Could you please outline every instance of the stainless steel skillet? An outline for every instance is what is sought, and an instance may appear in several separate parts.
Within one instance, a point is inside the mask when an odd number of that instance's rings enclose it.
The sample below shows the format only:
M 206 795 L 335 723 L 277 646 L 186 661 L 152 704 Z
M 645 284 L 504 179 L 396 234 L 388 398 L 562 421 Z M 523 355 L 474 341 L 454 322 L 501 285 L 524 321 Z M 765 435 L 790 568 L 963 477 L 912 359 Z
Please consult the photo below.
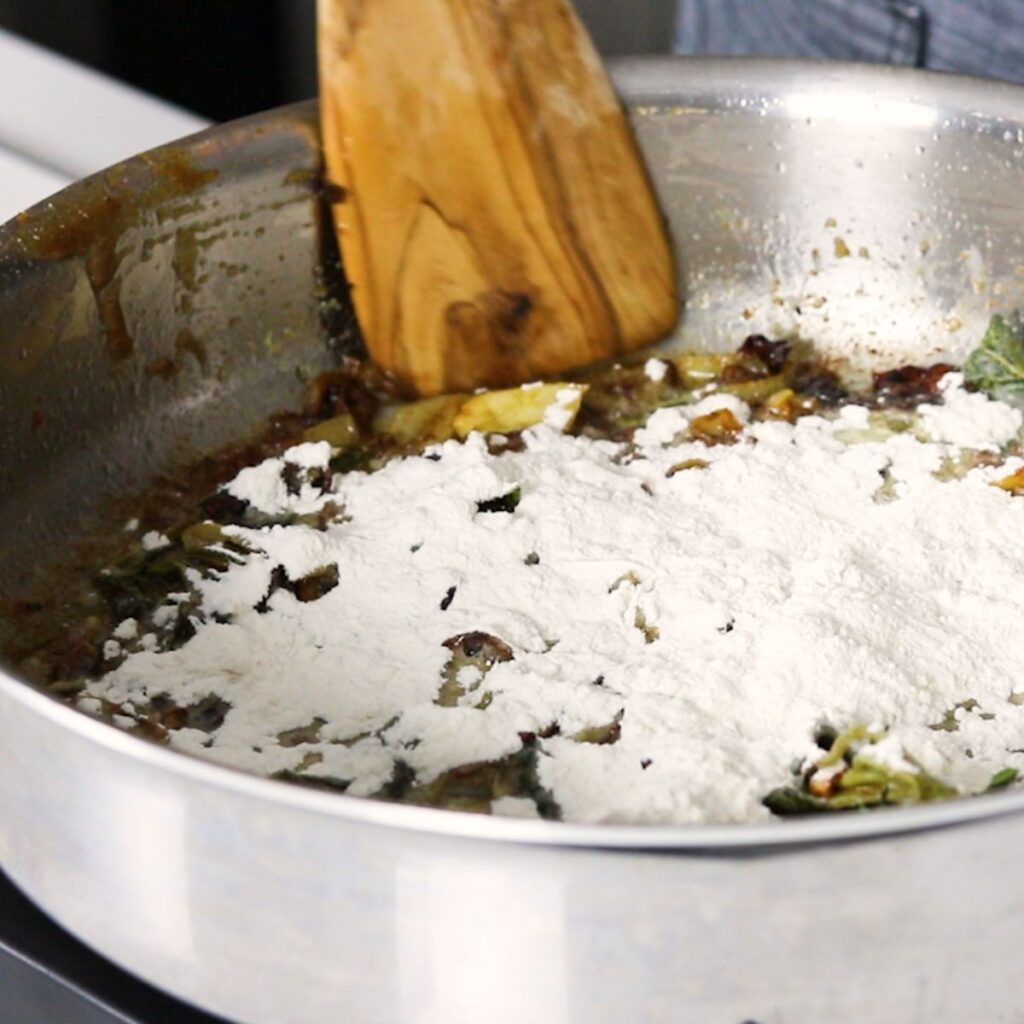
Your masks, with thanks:
M 1024 932 L 1024 889 L 1016 865 L 1024 834 L 1024 797 L 1013 794 L 936 807 L 752 827 L 692 829 L 601 828 L 498 820 L 361 802 L 247 777 L 148 745 L 75 713 L 8 675 L 0 675 L 0 864 L 44 909 L 104 954 L 159 986 L 245 1024 L 334 1021 L 442 1024 L 467 1022 L 744 1021 L 1006 1022 L 1024 1020 L 1024 978 L 1016 965 Z M 297 403 L 304 379 L 331 363 L 325 314 L 345 312 L 320 289 L 321 217 L 314 110 L 305 106 L 257 116 L 137 159 L 72 188 L 0 230 L 0 592 L 14 595 L 111 496 L 139 489 L 159 469 L 245 435 L 275 409 Z M 623 64 L 616 69 L 684 257 L 685 341 L 724 348 L 753 330 L 800 332 L 854 365 L 966 352 L 991 313 L 1024 302 L 1024 89 L 898 70 L 786 63 L 664 60 Z

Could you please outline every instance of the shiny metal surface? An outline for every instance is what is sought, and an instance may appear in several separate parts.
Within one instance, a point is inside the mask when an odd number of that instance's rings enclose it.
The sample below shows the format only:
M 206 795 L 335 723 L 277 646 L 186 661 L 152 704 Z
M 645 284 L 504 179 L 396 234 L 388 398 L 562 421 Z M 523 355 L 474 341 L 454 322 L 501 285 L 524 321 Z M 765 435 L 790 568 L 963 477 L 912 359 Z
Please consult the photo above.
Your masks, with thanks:
M 1015 852 L 1024 836 L 1024 796 L 1010 794 L 940 807 L 731 829 L 603 828 L 498 820 L 350 800 L 241 775 L 151 746 L 93 721 L 0 673 L 0 865 L 41 905 L 97 949 L 151 982 L 244 1024 L 517 1022 L 712 1021 L 794 1024 L 813 1019 L 942 1024 L 1024 1021 L 1024 980 L 1016 966 L 1024 909 Z M 172 461 L 244 434 L 269 412 L 298 398 L 301 377 L 330 362 L 317 283 L 319 211 L 309 183 L 318 163 L 311 108 L 305 106 L 218 129 L 66 192 L 0 233 L 0 588 L 15 594 L 39 562 L 109 495 L 135 488 Z M 787 330 L 818 339 L 846 361 L 964 352 L 991 311 L 1020 305 L 1024 273 L 1019 226 L 1024 216 L 1024 89 L 912 72 L 785 63 L 662 60 L 627 63 L 617 69 L 684 259 L 686 341 L 729 347 L 752 329 Z M 116 294 L 131 343 L 121 338 L 109 295 Z

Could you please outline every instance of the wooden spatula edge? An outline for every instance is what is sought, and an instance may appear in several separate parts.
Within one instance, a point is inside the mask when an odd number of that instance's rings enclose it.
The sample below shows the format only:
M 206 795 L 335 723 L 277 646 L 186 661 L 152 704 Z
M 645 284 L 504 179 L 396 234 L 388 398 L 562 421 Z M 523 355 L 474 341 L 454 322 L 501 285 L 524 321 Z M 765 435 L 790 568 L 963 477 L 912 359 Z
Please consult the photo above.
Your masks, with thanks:
M 664 338 L 677 322 L 679 303 L 671 242 L 632 131 L 589 39 L 568 1 L 559 0 L 318 0 L 322 119 L 326 172 L 346 196 L 332 211 L 360 325 L 371 356 L 411 391 L 426 394 L 514 384 L 627 352 Z

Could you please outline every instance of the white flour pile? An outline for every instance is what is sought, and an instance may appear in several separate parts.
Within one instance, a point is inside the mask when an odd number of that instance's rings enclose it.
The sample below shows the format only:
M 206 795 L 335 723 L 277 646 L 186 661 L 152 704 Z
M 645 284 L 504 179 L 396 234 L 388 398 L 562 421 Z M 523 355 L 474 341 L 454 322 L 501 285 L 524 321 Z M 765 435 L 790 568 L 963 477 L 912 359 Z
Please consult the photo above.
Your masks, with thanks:
M 789 783 L 792 763 L 814 754 L 815 727 L 874 723 L 891 730 L 878 755 L 899 766 L 904 756 L 965 793 L 983 790 L 996 770 L 1024 765 L 1024 712 L 1013 692 L 1024 689 L 1024 500 L 989 484 L 1024 465 L 1018 458 L 945 482 L 933 474 L 964 448 L 998 450 L 1022 429 L 1018 411 L 963 390 L 959 374 L 944 379 L 944 404 L 920 408 L 920 441 L 906 432 L 872 441 L 865 408 L 845 406 L 836 418 L 750 423 L 735 446 L 686 441 L 689 420 L 723 406 L 745 422 L 747 407 L 728 395 L 654 413 L 632 447 L 566 436 L 549 424 L 525 432 L 526 451 L 491 454 L 480 434 L 390 463 L 378 473 L 338 476 L 327 495 L 310 486 L 293 497 L 281 481 L 282 459 L 242 472 L 229 490 L 266 512 L 311 511 L 332 500 L 346 517 L 322 532 L 308 527 L 225 528 L 253 553 L 218 579 L 193 579 L 207 615 L 191 642 L 164 654 L 125 622 L 117 632 L 127 657 L 87 693 L 131 706 L 163 693 L 183 706 L 216 693 L 232 707 L 214 734 L 184 728 L 169 735 L 176 748 L 259 773 L 292 770 L 349 781 L 352 795 L 377 792 L 402 760 L 424 784 L 454 766 L 504 757 L 522 747 L 521 733 L 559 733 L 538 741 L 539 778 L 570 821 L 655 823 L 734 822 L 768 817 L 760 801 L 772 787 Z M 509 644 L 514 656 L 489 670 L 462 669 L 457 706 L 437 704 L 450 637 L 477 630 Z M 293 581 L 334 564 L 339 584 L 319 600 L 302 603 L 283 588 L 258 612 L 277 566 Z M 284 458 L 302 467 L 325 467 L 332 452 L 326 443 L 295 448 Z M 513 512 L 480 511 L 477 505 L 517 489 L 522 498 Z M 578 742 L 577 732 L 619 722 L 615 742 Z M 322 721 L 314 741 L 282 746 L 277 736 Z M 530 800 L 505 798 L 496 813 L 533 814 Z M 958 729 L 934 730 L 953 708 Z

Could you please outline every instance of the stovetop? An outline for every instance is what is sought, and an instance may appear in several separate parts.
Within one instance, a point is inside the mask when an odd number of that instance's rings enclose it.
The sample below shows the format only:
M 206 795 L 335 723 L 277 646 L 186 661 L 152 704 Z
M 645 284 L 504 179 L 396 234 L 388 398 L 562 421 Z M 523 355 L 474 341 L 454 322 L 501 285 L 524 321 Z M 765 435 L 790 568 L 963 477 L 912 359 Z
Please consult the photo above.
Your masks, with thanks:
M 5 877 L 0 873 L 0 1024 L 223 1024 L 227 1022 L 191 1008 L 149 986 L 90 951 L 33 906 Z

